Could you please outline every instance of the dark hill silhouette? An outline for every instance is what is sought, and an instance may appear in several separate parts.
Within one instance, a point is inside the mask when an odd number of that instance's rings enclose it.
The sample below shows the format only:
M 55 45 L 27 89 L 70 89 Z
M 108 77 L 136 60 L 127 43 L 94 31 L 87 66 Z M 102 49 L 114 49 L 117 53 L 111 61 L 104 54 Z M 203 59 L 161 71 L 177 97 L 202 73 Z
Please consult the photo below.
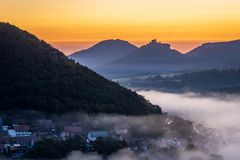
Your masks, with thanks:
M 185 55 L 187 56 L 190 63 L 197 64 L 204 68 L 214 68 L 212 67 L 219 68 L 232 68 L 240 67 L 240 40 L 234 40 L 236 41 L 222 42 L 210 43 L 206 43 L 194 49 Z
M 173 63 L 181 59 L 182 55 L 181 53 L 175 50 L 171 49 L 169 44 L 166 44 L 155 41 L 157 40 L 152 40 L 152 41 L 136 50 L 119 59 L 112 62 L 113 63 L 121 64 L 126 64 L 131 63 L 129 64 L 148 63 L 150 64 L 155 63 L 160 63 L 158 62 L 165 63 Z
M 217 68 L 215 69 L 240 68 L 240 40 L 225 42 L 207 43 L 200 46 L 194 49 L 188 53 L 184 55 L 179 52 L 175 50 L 172 50 L 168 44 L 157 43 L 155 39 L 152 42 L 125 56 L 108 64 L 98 68 L 97 69 L 98 72 L 104 74 L 112 76 L 112 75 L 122 73 L 123 75 L 144 73 L 145 74 L 157 73 L 172 72 L 180 72 L 210 69 Z
M 85 65 L 92 67 L 94 64 L 95 66 L 94 70 L 109 77 L 134 75 L 145 74 L 177 72 L 183 72 L 196 71 L 210 69 L 221 69 L 240 68 L 240 40 L 231 41 L 227 42 L 223 42 L 207 43 L 200 46 L 185 54 L 181 54 L 181 53 L 173 49 L 171 49 L 169 44 L 159 43 L 155 40 L 152 40 L 151 42 L 137 49 L 133 47 L 133 51 L 129 53 L 125 52 L 120 58 L 112 60 L 111 62 L 105 63 L 111 59 L 109 59 L 103 63 L 100 60 L 97 55 L 101 55 L 102 53 L 100 47 L 95 47 L 88 49 L 86 53 L 81 55 L 88 57 L 88 58 L 93 60 L 87 62 L 90 63 Z M 94 54 L 90 54 L 89 50 L 94 50 Z M 106 57 L 107 57 L 107 51 L 105 53 Z M 97 62 L 99 60 L 101 64 Z
M 157 40 L 152 40 L 152 41 L 136 50 L 119 59 L 118 59 L 96 69 L 99 73 L 107 74 L 117 72 L 122 73 L 133 74 L 131 73 L 137 74 L 141 73 L 158 72 L 165 72 L 171 70 L 178 70 L 179 66 L 183 67 L 184 56 L 179 52 L 173 49 L 171 49 L 169 44 L 166 44 L 155 41 Z
M 1 111 L 16 109 L 27 109 L 43 111 L 50 113 L 60 113 L 74 111 L 78 111 L 92 113 L 114 113 L 134 115 L 153 113 L 160 112 L 158 108 L 147 102 L 144 98 L 129 90 L 122 87 L 117 84 L 106 79 L 85 67 L 82 66 L 69 59 L 62 53 L 48 44 L 29 33 L 7 23 L 0 23 L 0 53 L 1 57 L 0 62 L 0 107 Z
M 94 68 L 110 62 L 114 60 L 118 59 L 133 51 L 137 49 L 137 47 L 129 43 L 129 42 L 117 39 L 115 40 L 106 40 L 98 43 L 92 47 L 91 47 L 88 49 L 73 53 L 69 57 L 77 61 L 82 64 L 87 66 L 91 68 Z

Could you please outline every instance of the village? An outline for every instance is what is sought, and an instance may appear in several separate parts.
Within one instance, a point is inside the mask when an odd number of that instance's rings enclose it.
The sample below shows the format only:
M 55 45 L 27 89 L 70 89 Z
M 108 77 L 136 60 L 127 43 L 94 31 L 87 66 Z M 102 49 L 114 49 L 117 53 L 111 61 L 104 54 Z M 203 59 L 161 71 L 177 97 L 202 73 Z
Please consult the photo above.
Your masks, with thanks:
M 28 158 L 28 154 L 34 147 L 37 143 L 46 140 L 46 139 L 61 143 L 73 139 L 73 141 L 79 141 L 78 144 L 80 144 L 79 148 L 73 148 L 86 152 L 95 152 L 102 148 L 110 147 L 110 150 L 114 151 L 114 146 L 117 151 L 117 149 L 126 148 L 137 153 L 146 153 L 150 150 L 156 152 L 167 154 L 174 157 L 178 152 L 182 152 L 188 150 L 196 149 L 196 146 L 185 139 L 175 136 L 165 137 L 160 135 L 157 137 L 152 137 L 150 132 L 145 135 L 137 135 L 131 125 L 131 122 L 124 121 L 114 122 L 108 127 L 101 125 L 95 121 L 91 124 L 86 124 L 86 122 L 74 121 L 65 122 L 60 121 L 61 124 L 49 118 L 43 118 L 29 121 L 28 119 L 14 119 L 0 118 L 0 157 L 6 157 L 12 159 L 17 159 Z M 198 146 L 198 149 L 207 150 L 214 147 L 211 142 L 216 141 L 213 143 L 224 143 L 222 137 L 216 130 L 203 128 L 205 127 L 199 124 L 193 126 L 192 134 L 186 135 L 191 137 L 191 141 Z M 173 128 L 177 120 L 170 116 L 165 116 L 169 118 L 165 118 L 160 128 L 164 132 L 170 132 L 170 129 Z M 113 146 L 97 146 L 95 145 L 98 140 L 104 140 L 104 139 L 116 142 L 111 145 Z M 202 135 L 207 133 L 206 141 L 203 141 Z M 221 156 L 219 159 L 222 160 Z
M 36 143 L 45 139 L 51 139 L 57 141 L 65 141 L 74 137 L 80 137 L 84 139 L 85 149 L 90 152 L 95 150 L 92 144 L 95 141 L 99 139 L 111 139 L 121 141 L 123 141 L 127 144 L 128 148 L 136 152 L 142 152 L 147 151 L 150 146 L 154 144 L 156 148 L 163 148 L 165 149 L 174 147 L 177 148 L 181 146 L 181 141 L 176 138 L 162 139 L 157 140 L 146 137 L 134 137 L 131 133 L 129 124 L 124 122 L 115 124 L 108 129 L 103 130 L 100 126 L 94 126 L 91 128 L 84 128 L 80 122 L 71 122 L 70 124 L 66 124 L 60 127 L 54 123 L 52 119 L 39 119 L 29 123 L 26 119 L 22 120 L 11 120 L 11 122 L 7 122 L 10 120 L 0 118 L 0 155 L 4 157 L 9 157 L 13 159 L 25 158 L 25 155 L 33 148 Z M 165 125 L 171 125 L 172 121 L 168 120 Z

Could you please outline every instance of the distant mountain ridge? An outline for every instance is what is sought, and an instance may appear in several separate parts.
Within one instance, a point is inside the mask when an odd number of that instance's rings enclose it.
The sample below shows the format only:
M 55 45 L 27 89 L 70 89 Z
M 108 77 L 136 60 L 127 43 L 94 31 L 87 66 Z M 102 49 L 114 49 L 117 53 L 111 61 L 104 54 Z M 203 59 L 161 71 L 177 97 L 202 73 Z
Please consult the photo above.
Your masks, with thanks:
M 142 97 L 131 91 L 113 82 L 106 79 L 89 69 L 69 59 L 61 52 L 54 48 L 50 45 L 31 34 L 7 23 L 0 23 L 0 80 L 0 108 L 1 112 L 12 110 L 32 110 L 43 111 L 49 113 L 61 113 L 77 111 L 79 112 L 94 113 L 111 113 L 133 115 L 138 115 L 154 113 L 161 113 L 160 108 L 151 104 Z
M 102 41 L 93 46 L 88 49 L 76 52 L 70 55 L 69 57 L 79 62 L 84 65 L 89 66 L 87 67 L 94 68 L 103 65 L 109 62 L 120 58 L 133 51 L 137 49 L 137 47 L 129 43 L 129 42 L 118 39 L 115 40 L 112 39 L 108 40 Z
M 187 53 L 186 56 L 188 59 L 189 63 L 196 63 L 203 67 L 210 68 L 236 68 L 240 67 L 240 40 L 235 40 L 233 41 L 223 42 L 207 43 L 203 44 L 200 46 Z
M 201 45 L 200 46 L 195 48 L 187 53 L 186 54 L 186 55 L 190 55 L 193 56 L 195 54 L 201 54 L 201 52 L 205 52 L 209 50 L 212 51 L 217 51 L 221 52 L 230 50 L 234 50 L 238 52 L 240 51 L 240 39 L 238 40 L 236 40 L 224 42 L 213 42 L 205 43 Z M 215 52 L 216 53 L 209 53 L 212 54 L 220 54 Z M 210 54 L 208 53 L 203 53 L 206 54 Z M 222 50 L 223 49 L 225 50 Z
M 121 58 L 117 60 L 113 61 L 113 63 L 132 63 L 130 64 L 139 63 L 157 63 L 161 61 L 161 62 L 166 63 L 178 60 L 181 56 L 182 58 L 182 54 L 176 50 L 171 49 L 169 44 L 166 44 L 158 42 L 156 41 L 158 40 L 154 39 L 146 45 L 145 45 Z
M 163 43 L 159 42 L 158 43 L 156 39 L 154 39 L 147 44 L 130 53 L 123 57 L 108 63 L 104 65 L 97 68 L 96 69 L 97 72 L 105 74 L 112 74 L 119 73 L 128 74 L 149 73 L 153 73 L 161 71 L 167 72 L 171 70 L 177 70 L 179 66 L 184 67 L 184 55 L 177 51 L 178 50 L 171 49 L 170 45 L 168 44 Z
M 117 59 L 108 62 L 93 69 L 97 71 L 97 72 L 105 75 L 112 74 L 120 74 L 127 75 L 145 73 L 155 73 L 176 72 L 180 72 L 200 70 L 217 68 L 221 69 L 228 68 L 240 68 L 240 40 L 229 41 L 227 42 L 222 42 L 206 43 L 196 48 L 185 54 L 183 54 L 176 50 L 172 49 L 169 44 L 160 43 L 155 40 L 151 40 L 148 44 L 134 50 Z M 89 59 L 93 58 L 89 54 Z

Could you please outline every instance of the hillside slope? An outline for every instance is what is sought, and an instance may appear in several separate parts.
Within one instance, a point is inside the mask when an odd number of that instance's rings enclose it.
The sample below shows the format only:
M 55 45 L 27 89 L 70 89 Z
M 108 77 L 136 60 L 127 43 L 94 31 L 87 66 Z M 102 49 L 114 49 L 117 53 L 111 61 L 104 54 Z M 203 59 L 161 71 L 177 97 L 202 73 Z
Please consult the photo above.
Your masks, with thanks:
M 87 68 L 80 65 L 69 59 L 62 53 L 48 44 L 29 33 L 7 23 L 0 23 L 0 79 L 0 111 L 16 109 L 30 109 L 48 112 L 49 113 L 60 113 L 74 111 L 78 111 L 90 113 L 113 113 L 137 115 L 160 112 L 160 109 L 146 101 L 144 98 L 131 91 L 120 86 L 116 83 L 110 81 L 100 76 Z

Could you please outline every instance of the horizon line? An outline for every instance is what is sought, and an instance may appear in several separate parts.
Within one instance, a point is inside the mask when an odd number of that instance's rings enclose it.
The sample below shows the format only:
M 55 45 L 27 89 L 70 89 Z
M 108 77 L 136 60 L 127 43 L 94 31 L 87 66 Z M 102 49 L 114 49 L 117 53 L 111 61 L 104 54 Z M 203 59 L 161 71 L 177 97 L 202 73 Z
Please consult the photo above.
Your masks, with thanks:
M 101 42 L 111 40 L 118 40 L 125 41 L 139 48 L 145 45 L 152 40 L 144 41 L 142 40 L 137 41 L 133 40 L 127 40 L 119 38 L 107 38 L 109 39 L 95 40 L 91 41 L 85 40 L 48 40 L 49 43 L 61 51 L 67 56 L 72 54 L 73 53 L 78 52 L 89 49 L 90 48 L 96 45 Z M 216 43 L 231 42 L 240 40 L 240 38 L 236 38 L 238 39 L 220 40 L 174 40 L 158 41 L 156 42 L 162 43 L 169 44 L 171 48 L 172 49 L 176 50 L 182 54 L 185 54 L 195 49 L 196 48 L 208 43 Z M 180 46 L 182 46 L 182 49 L 180 49 Z M 157 38 L 151 38 L 153 39 L 151 40 L 155 39 Z M 184 47 L 185 44 L 185 49 Z

